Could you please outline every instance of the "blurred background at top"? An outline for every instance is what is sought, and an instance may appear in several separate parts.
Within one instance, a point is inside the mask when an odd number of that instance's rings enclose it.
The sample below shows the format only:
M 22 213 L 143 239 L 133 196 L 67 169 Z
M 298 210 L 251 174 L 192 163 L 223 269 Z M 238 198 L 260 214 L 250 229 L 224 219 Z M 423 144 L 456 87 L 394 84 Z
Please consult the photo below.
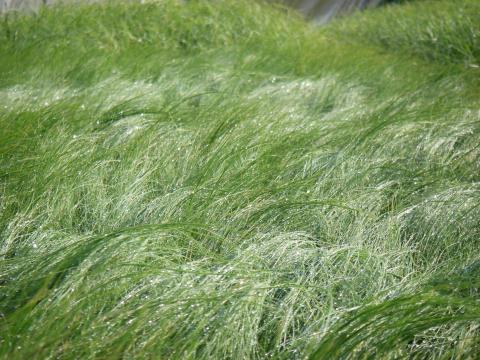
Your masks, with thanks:
M 348 14 L 358 10 L 363 10 L 370 7 L 374 7 L 382 4 L 406 1 L 404 0 L 282 0 L 281 2 L 297 9 L 309 18 L 319 23 L 324 23 L 337 15 L 344 14 Z
M 405 0 L 271 0 L 269 1 L 282 3 L 297 9 L 308 18 L 319 23 L 325 23 L 336 15 L 352 13 L 354 11 L 361 10 L 387 3 L 407 1 Z M 49 5 L 60 2 L 69 3 L 81 2 L 83 0 L 0 0 L 0 12 L 12 10 L 36 10 L 43 5 Z M 93 2 L 102 0 L 86 0 L 86 2 Z

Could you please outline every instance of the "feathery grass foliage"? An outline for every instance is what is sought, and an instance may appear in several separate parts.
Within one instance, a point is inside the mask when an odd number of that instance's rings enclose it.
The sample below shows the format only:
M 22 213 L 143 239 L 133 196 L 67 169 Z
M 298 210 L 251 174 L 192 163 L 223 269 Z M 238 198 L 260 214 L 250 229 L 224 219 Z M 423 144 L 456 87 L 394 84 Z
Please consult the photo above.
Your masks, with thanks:
M 435 280 L 415 293 L 401 295 L 378 304 L 364 306 L 331 328 L 326 336 L 322 339 L 321 344 L 310 357 L 312 359 L 323 358 L 326 353 L 335 358 L 347 358 L 354 354 L 354 358 L 416 358 L 420 359 L 437 357 L 446 358 L 475 358 L 480 350 L 480 343 L 478 339 L 478 320 L 480 316 L 479 297 L 479 263 L 477 262 L 460 273 L 452 275 L 448 280 Z M 434 338 L 435 342 L 430 341 Z
M 350 19 L 332 26 L 331 30 L 338 36 L 341 34 L 347 39 L 351 37 L 363 39 L 365 43 L 378 45 L 390 50 L 412 53 L 426 60 L 442 62 L 447 64 L 456 62 L 475 67 L 480 67 L 480 3 L 475 0 L 455 0 L 438 4 L 433 0 L 428 0 L 399 5 L 393 5 L 368 15 L 368 21 L 364 20 L 366 16 L 360 15 L 355 19 Z
M 122 3 L 48 7 L 33 15 L 10 13 L 0 18 L 0 358 L 138 358 L 258 359 L 269 358 L 467 358 L 479 352 L 478 274 L 480 223 L 480 119 L 478 55 L 478 7 L 474 0 L 452 1 L 410 2 L 360 14 L 317 29 L 286 9 L 256 1 Z M 439 39 L 439 44 L 421 40 L 430 32 Z

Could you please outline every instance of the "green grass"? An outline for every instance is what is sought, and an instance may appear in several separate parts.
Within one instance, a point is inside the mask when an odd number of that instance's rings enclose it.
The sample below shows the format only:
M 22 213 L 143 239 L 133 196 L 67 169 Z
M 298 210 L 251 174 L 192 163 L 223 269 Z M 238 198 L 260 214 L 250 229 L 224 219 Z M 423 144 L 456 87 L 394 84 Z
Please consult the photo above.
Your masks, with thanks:
M 286 9 L 254 2 L 234 0 L 87 5 L 52 7 L 30 15 L 10 13 L 0 18 L 0 357 L 6 359 L 150 358 L 157 359 L 295 359 L 396 358 L 473 359 L 480 351 L 479 269 L 480 207 L 480 91 L 479 74 L 480 3 L 474 0 L 410 2 L 361 13 L 317 29 Z

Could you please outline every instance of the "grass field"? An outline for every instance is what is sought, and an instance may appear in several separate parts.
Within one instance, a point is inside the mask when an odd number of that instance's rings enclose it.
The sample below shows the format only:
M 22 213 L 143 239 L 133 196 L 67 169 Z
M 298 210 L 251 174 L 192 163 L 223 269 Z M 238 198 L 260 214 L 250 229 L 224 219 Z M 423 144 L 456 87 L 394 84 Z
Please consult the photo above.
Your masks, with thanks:
M 0 359 L 399 359 L 473 359 L 480 354 L 480 4 L 475 0 L 414 1 L 367 11 L 317 28 L 286 9 L 247 0 L 191 1 L 185 4 L 168 0 L 154 3 L 115 3 L 45 8 L 33 15 L 10 13 L 0 18 Z

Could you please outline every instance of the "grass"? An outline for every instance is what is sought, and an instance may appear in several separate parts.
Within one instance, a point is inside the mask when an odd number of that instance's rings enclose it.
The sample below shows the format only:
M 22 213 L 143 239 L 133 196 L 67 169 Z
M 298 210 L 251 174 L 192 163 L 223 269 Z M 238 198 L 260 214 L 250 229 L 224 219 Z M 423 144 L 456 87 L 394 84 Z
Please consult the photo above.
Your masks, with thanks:
M 0 20 L 0 357 L 7 359 L 133 358 L 216 359 L 474 358 L 479 350 L 479 302 L 480 168 L 479 3 L 473 0 L 408 2 L 358 14 L 317 29 L 286 9 L 249 1 L 118 3 L 43 8 L 38 14 L 7 13 Z

